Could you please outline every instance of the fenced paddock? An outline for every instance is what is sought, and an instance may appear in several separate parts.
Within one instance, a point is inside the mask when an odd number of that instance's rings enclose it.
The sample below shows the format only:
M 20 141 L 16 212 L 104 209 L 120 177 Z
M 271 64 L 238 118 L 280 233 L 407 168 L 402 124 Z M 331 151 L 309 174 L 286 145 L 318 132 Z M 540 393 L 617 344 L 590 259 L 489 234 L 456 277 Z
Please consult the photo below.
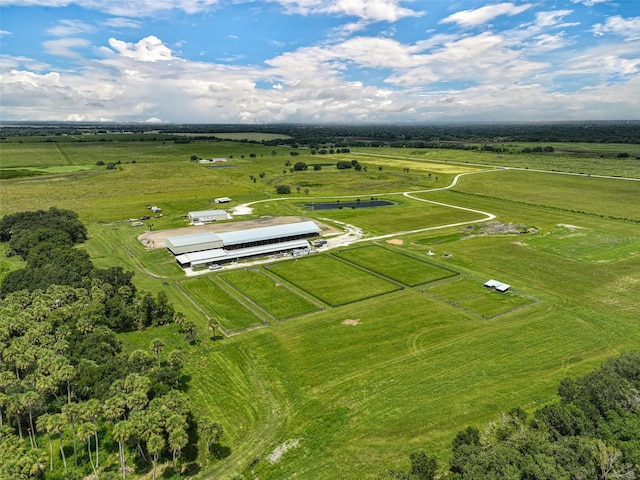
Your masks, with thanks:
M 424 289 L 426 293 L 450 304 L 468 311 L 487 319 L 508 313 L 514 310 L 536 303 L 535 299 L 523 296 L 513 292 L 507 292 L 501 293 L 484 287 L 481 281 L 468 278 L 464 278 Z
M 234 331 L 254 326 L 264 324 L 263 320 L 254 314 L 208 277 L 199 277 L 180 281 L 178 284 L 182 291 L 195 303 L 212 318 L 215 318 L 226 331 Z
M 417 258 L 382 246 L 374 245 L 369 245 L 343 250 L 335 253 L 336 256 L 398 282 L 408 286 L 416 286 L 458 275 L 458 272 Z
M 315 255 L 266 266 L 268 270 L 297 286 L 297 287 L 331 306 L 339 306 L 392 292 L 402 288 L 372 273 L 334 257 L 326 255 Z
M 321 310 L 321 308 L 299 295 L 284 283 L 276 281 L 264 273 L 261 268 L 252 269 L 236 270 L 219 275 L 220 278 L 233 287 L 268 313 L 278 320 L 282 320 L 310 313 Z

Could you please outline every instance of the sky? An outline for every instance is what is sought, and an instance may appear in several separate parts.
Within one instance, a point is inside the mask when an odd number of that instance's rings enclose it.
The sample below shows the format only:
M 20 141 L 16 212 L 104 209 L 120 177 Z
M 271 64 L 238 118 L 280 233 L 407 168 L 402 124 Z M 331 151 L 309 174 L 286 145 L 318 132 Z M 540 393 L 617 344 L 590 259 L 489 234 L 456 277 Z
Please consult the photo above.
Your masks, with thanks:
M 88 121 L 192 123 L 307 123 L 408 124 L 474 122 L 506 122 L 640 119 L 640 0 L 530 0 L 526 1 L 434 0 L 0 0 L 0 121 Z

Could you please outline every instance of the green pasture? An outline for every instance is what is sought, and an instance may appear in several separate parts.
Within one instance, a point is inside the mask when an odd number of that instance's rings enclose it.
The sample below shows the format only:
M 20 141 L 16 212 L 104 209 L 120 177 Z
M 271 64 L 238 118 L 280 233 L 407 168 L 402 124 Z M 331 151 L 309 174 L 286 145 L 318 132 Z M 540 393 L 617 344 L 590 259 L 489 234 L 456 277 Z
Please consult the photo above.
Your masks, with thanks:
M 354 248 L 339 250 L 334 254 L 343 259 L 408 286 L 416 286 L 457 275 L 457 272 L 453 271 L 406 254 L 375 245 L 369 245 Z
M 483 281 L 466 278 L 457 280 L 440 285 L 427 287 L 425 290 L 428 294 L 445 301 L 456 307 L 460 307 L 476 314 L 484 318 L 492 318 L 510 312 L 514 310 L 535 303 L 534 299 L 524 297 L 512 292 L 507 292 L 501 293 L 487 288 L 483 286 Z
M 392 292 L 401 288 L 369 272 L 358 268 L 327 255 L 312 255 L 267 266 L 268 270 L 272 272 L 326 303 L 332 306 L 339 306 Z
M 321 309 L 317 305 L 304 298 L 280 281 L 267 275 L 260 269 L 244 269 L 221 273 L 219 277 L 232 286 L 278 320 L 282 320 L 310 313 Z
M 478 219 L 481 215 L 409 199 L 398 194 L 383 196 L 397 202 L 393 207 L 308 213 L 298 205 L 312 198 L 318 201 L 337 196 L 369 197 L 446 186 L 457 173 L 472 171 L 471 163 L 587 172 L 640 177 L 638 160 L 555 154 L 496 154 L 452 150 L 356 149 L 363 154 L 290 157 L 288 150 L 244 143 L 199 141 L 184 145 L 162 140 L 119 142 L 1 143 L 2 168 L 92 167 L 88 170 L 2 180 L 0 214 L 52 206 L 74 209 L 87 222 L 90 238 L 83 246 L 98 267 L 120 266 L 135 272 L 134 285 L 152 292 L 165 291 L 176 308 L 198 326 L 200 342 L 189 346 L 175 324 L 122 335 L 124 349 L 147 348 L 152 338 L 163 337 L 169 348 L 185 348 L 187 394 L 196 415 L 209 415 L 224 426 L 224 458 L 202 457 L 199 478 L 233 478 L 237 475 L 263 479 L 374 479 L 389 468 L 408 468 L 408 454 L 419 449 L 436 455 L 444 465 L 455 433 L 471 425 L 482 429 L 502 411 L 519 406 L 530 412 L 554 399 L 559 380 L 584 374 L 609 357 L 640 346 L 638 323 L 640 290 L 640 224 L 624 219 L 640 219 L 638 182 L 504 170 L 465 176 L 453 190 L 420 193 L 419 198 L 493 213 L 502 223 L 519 223 L 538 228 L 538 234 L 484 235 L 454 227 L 403 235 L 404 245 L 397 248 L 369 245 L 337 251 L 340 258 L 322 253 L 257 267 L 187 278 L 166 249 L 146 250 L 137 237 L 147 229 L 158 230 L 186 226 L 185 212 L 209 208 L 212 197 L 231 196 L 231 207 L 244 202 L 275 199 L 274 184 L 291 184 L 293 193 L 282 200 L 257 204 L 253 217 L 292 214 L 343 221 L 364 229 L 365 235 L 385 234 Z M 208 342 L 207 316 L 216 318 L 225 329 L 238 330 L 261 323 L 266 311 L 278 318 L 295 318 Z M 287 160 L 329 164 L 319 171 L 289 172 L 283 165 Z M 161 206 L 163 215 L 134 228 L 123 220 L 148 214 L 148 204 Z M 189 160 L 190 156 L 229 158 L 230 168 L 212 169 Z M 357 158 L 368 171 L 338 171 L 330 165 L 343 158 Z M 515 294 L 502 295 L 481 286 L 490 277 L 511 284 Z M 266 457 L 291 439 L 299 442 L 273 464 Z M 460 271 L 459 277 L 421 284 L 432 272 Z M 7 257 L 0 261 L 0 276 L 21 265 L 18 259 Z M 94 167 L 97 160 L 122 160 L 115 171 Z M 423 285 L 419 288 L 402 288 L 396 283 Z M 323 310 L 313 296 L 330 306 Z
M 215 318 L 226 331 L 231 332 L 253 326 L 262 324 L 263 320 L 260 318 L 245 305 L 207 276 L 199 276 L 201 277 L 182 280 L 178 282 L 179 288 L 201 309 L 211 318 Z

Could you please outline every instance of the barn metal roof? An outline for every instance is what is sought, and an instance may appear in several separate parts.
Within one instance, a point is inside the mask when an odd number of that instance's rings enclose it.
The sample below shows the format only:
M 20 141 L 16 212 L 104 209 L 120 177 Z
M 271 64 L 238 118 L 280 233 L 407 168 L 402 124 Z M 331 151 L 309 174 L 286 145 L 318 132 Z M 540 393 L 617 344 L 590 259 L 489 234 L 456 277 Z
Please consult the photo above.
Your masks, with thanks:
M 212 232 L 202 232 L 200 233 L 183 235 L 168 237 L 165 240 L 175 247 L 181 247 L 211 242 L 218 242 L 222 239 L 219 236 Z
M 224 210 L 219 209 L 215 209 L 213 210 L 195 211 L 189 212 L 189 216 L 194 217 L 202 217 L 218 215 L 226 215 L 226 211 Z
M 496 280 L 491 279 L 484 283 L 484 286 L 490 288 L 494 289 L 501 292 L 504 292 L 510 289 L 511 285 L 503 283 Z
M 231 232 L 220 233 L 219 236 L 222 240 L 224 245 L 228 246 L 254 242 L 258 242 L 268 240 L 300 235 L 305 235 L 316 234 L 320 232 L 320 228 L 312 221 L 305 221 L 296 223 L 258 228 Z

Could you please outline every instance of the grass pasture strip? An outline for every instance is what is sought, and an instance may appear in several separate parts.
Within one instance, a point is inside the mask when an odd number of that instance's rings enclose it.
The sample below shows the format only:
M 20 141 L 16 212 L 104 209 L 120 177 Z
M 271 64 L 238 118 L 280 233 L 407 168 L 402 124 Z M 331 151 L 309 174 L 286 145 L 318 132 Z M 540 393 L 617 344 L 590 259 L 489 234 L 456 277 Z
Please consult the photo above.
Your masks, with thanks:
M 338 251 L 335 255 L 350 262 L 408 286 L 417 286 L 457 275 L 458 272 L 442 267 L 401 252 L 397 252 L 378 245 L 369 245 Z
M 185 294 L 189 296 L 209 317 L 217 319 L 224 329 L 228 331 L 233 331 L 261 324 L 264 322 L 236 300 L 208 277 L 200 277 L 180 281 L 178 284 Z
M 469 278 L 461 279 L 438 285 L 425 289 L 426 293 L 454 306 L 462 308 L 484 318 L 489 319 L 537 302 L 536 300 L 522 296 L 512 292 L 500 293 L 484 287 L 483 282 Z
M 270 279 L 261 269 L 243 269 L 221 274 L 218 276 L 239 291 L 277 319 L 282 320 L 311 313 L 320 310 L 320 308 L 302 297 L 283 284 Z
M 353 265 L 327 255 L 315 255 L 274 264 L 265 268 L 311 295 L 332 306 L 340 306 L 392 292 L 402 288 L 389 282 L 378 276 Z

